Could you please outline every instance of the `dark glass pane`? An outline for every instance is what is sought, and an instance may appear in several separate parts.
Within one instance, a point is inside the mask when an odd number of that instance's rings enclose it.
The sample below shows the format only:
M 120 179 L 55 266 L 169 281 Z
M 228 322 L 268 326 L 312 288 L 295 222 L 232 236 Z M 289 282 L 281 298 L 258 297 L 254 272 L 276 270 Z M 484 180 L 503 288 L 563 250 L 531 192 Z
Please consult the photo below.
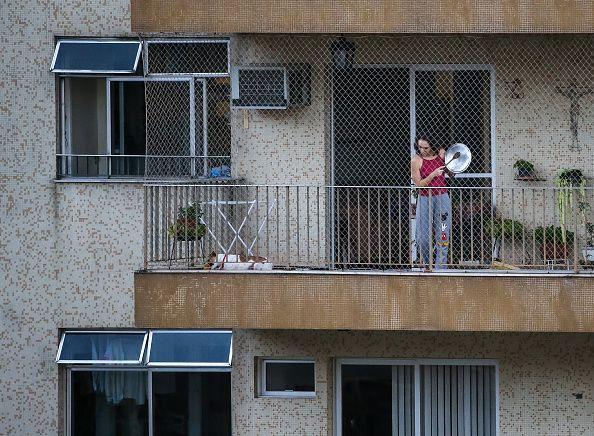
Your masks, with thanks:
M 232 333 L 196 332 L 189 333 L 175 332 L 153 332 L 149 363 L 166 362 L 195 363 L 199 364 L 203 363 L 227 365 L 229 360 L 231 345 Z
M 148 412 L 146 386 L 147 373 L 139 371 L 72 371 L 71 424 L 73 436 L 143 436 L 148 434 Z
M 134 67 L 140 43 L 136 42 L 77 42 L 61 41 L 58 50 L 53 71 L 76 72 L 134 72 Z
M 472 161 L 466 173 L 487 173 L 491 171 L 490 154 L 490 123 L 491 119 L 490 106 L 490 71 L 443 71 L 420 71 L 415 73 L 415 102 L 416 128 L 417 132 L 430 136 L 435 145 L 446 148 L 458 142 L 466 144 L 472 152 Z M 468 184 L 474 180 L 466 180 Z
M 281 391 L 311 392 L 315 391 L 314 363 L 284 363 L 266 362 L 266 391 Z
M 368 436 L 392 434 L 392 367 L 385 365 L 342 365 L 342 429 L 345 436 L 355 435 Z
M 146 111 L 144 87 L 144 81 L 111 81 L 111 88 L 111 155 L 111 176 L 134 176 L 139 177 L 144 176 L 144 157 L 146 150 Z
M 139 361 L 145 333 L 66 333 L 65 336 L 59 360 L 66 361 Z
M 231 395 L 230 372 L 199 373 L 201 372 L 183 373 L 154 372 L 152 376 L 154 421 L 154 432 L 155 436 L 231 435 Z

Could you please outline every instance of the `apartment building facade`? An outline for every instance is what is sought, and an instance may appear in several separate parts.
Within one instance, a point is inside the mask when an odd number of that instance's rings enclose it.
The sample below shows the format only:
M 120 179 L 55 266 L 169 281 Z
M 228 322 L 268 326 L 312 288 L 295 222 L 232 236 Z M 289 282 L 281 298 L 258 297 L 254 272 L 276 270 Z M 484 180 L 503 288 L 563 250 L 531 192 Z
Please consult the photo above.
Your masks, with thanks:
M 594 429 L 593 278 L 588 249 L 592 244 L 592 151 L 594 147 L 594 46 L 591 2 L 553 3 L 542 9 L 534 2 L 291 2 L 290 7 L 272 2 L 55 2 L 44 4 L 17 3 L 4 6 L 2 104 L 2 277 L 2 393 L 0 433 L 80 435 L 325 434 L 590 434 Z M 446 270 L 437 272 L 433 249 L 426 263 L 419 257 L 415 212 L 419 193 L 410 183 L 410 158 L 420 133 L 444 148 L 464 142 L 473 156 L 465 171 L 447 180 L 452 205 Z

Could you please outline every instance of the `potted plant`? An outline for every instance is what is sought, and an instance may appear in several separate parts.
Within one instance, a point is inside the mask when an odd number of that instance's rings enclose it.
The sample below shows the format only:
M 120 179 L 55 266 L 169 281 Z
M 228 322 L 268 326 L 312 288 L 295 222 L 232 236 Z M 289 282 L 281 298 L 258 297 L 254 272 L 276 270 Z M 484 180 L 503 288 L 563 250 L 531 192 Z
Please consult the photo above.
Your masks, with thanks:
M 516 178 L 521 179 L 527 179 L 535 177 L 534 168 L 534 164 L 526 160 L 519 159 L 515 162 L 513 166 L 517 171 Z
M 177 214 L 176 221 L 168 227 L 167 233 L 171 237 L 179 241 L 195 241 L 201 239 L 206 233 L 206 226 L 199 221 L 202 216 L 202 212 L 195 202 L 191 202 L 187 207 L 180 207 Z
M 500 253 L 502 245 L 502 241 L 515 240 L 521 240 L 524 234 L 524 225 L 517 221 L 507 218 L 502 219 L 500 218 L 493 218 L 495 219 L 486 221 L 485 226 L 485 230 L 487 237 L 492 236 L 494 240 L 492 249 L 493 259 L 500 259 Z
M 543 256 L 546 260 L 565 259 L 567 258 L 568 248 L 574 242 L 574 233 L 565 229 L 560 226 L 555 226 L 551 225 L 546 227 L 540 226 L 535 229 L 535 238 L 537 242 L 541 244 Z
M 586 183 L 586 179 L 581 170 L 577 169 L 560 169 L 555 180 L 556 186 L 559 188 L 557 192 L 557 205 L 559 216 L 562 235 L 562 239 L 565 243 L 566 237 L 566 217 L 567 213 L 579 213 L 580 220 L 584 225 L 586 221 L 586 213 L 589 208 L 589 204 L 586 200 L 586 193 L 585 189 Z M 574 210 L 574 199 L 575 199 L 577 210 Z
M 586 246 L 582 250 L 583 257 L 585 262 L 594 262 L 594 223 L 590 222 L 585 223 L 585 228 L 587 236 Z
M 498 219 L 496 218 L 492 221 L 490 220 L 486 222 L 485 226 L 485 230 L 488 235 L 493 235 L 494 238 L 503 238 L 517 240 L 522 239 L 524 232 L 524 228 L 523 224 L 517 221 L 508 218 L 502 219 Z
M 582 171 L 578 169 L 561 169 L 558 173 L 556 178 L 557 186 L 562 187 L 571 188 L 580 187 L 580 188 L 585 186 L 585 178 Z

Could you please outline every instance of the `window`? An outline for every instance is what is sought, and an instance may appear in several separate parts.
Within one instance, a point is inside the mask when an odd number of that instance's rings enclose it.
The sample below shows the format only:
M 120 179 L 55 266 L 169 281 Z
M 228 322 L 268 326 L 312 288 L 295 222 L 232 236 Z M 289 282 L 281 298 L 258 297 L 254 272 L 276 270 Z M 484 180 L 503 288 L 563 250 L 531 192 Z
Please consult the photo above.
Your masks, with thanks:
M 132 73 L 136 72 L 141 52 L 141 43 L 137 41 L 124 41 L 106 40 L 102 41 L 92 40 L 62 40 L 57 43 L 51 67 L 51 72 L 58 73 L 83 74 L 99 74 Z
M 130 435 L 134 436 L 157 435 L 177 436 L 199 434 L 231 435 L 231 331 L 105 331 L 101 332 L 67 331 L 62 336 L 56 360 L 65 367 L 67 383 L 66 394 L 66 427 L 68 436 L 89 435 Z M 149 352 L 148 335 L 152 338 L 153 358 L 163 357 L 168 362 L 157 368 L 147 366 Z M 184 368 L 189 362 L 194 368 Z M 223 355 L 226 360 L 221 362 Z
M 496 362 L 487 360 L 400 360 L 378 359 L 342 359 L 337 362 L 336 379 L 337 388 L 336 409 L 337 435 L 368 435 L 401 434 L 405 435 L 422 434 L 473 434 L 496 435 L 498 428 L 498 371 Z
M 230 372 L 165 372 L 160 371 L 151 373 L 154 423 L 154 436 L 215 435 L 231 435 L 231 383 Z
M 106 370 L 84 371 L 72 370 L 69 374 L 70 397 L 69 402 L 69 414 L 70 418 L 68 427 L 70 435 L 125 435 L 143 436 L 148 434 L 147 371 Z
M 224 52 L 224 70 L 215 74 L 207 70 L 202 74 L 180 74 L 174 71 L 153 76 L 144 76 L 136 74 L 113 75 L 117 73 L 135 73 L 139 59 L 130 60 L 132 48 L 135 56 L 140 54 L 138 41 L 78 41 L 62 40 L 57 45 L 52 70 L 58 74 L 60 139 L 57 149 L 57 177 L 109 178 L 114 177 L 173 179 L 201 177 L 230 177 L 230 136 L 229 105 L 230 85 L 227 67 L 227 43 L 200 43 L 198 52 L 206 47 L 216 48 L 215 52 Z M 96 47 L 97 59 L 92 56 Z
M 161 366 L 174 364 L 188 366 L 231 366 L 232 333 L 228 331 L 155 331 L 150 334 L 149 354 L 147 359 L 148 365 Z
M 188 371 L 172 368 L 160 370 L 103 368 L 89 369 L 74 367 L 68 370 L 67 428 L 69 436 L 121 435 L 142 436 L 152 434 L 156 436 L 178 436 L 197 434 L 231 435 L 231 373 L 227 371 Z
M 70 331 L 63 334 L 56 359 L 57 363 L 101 363 L 138 364 L 141 362 L 145 347 L 147 334 L 144 332 L 98 332 Z
M 260 392 L 261 396 L 292 397 L 310 397 L 315 396 L 315 378 L 314 361 L 310 360 L 290 360 L 262 359 L 260 374 L 261 375 Z

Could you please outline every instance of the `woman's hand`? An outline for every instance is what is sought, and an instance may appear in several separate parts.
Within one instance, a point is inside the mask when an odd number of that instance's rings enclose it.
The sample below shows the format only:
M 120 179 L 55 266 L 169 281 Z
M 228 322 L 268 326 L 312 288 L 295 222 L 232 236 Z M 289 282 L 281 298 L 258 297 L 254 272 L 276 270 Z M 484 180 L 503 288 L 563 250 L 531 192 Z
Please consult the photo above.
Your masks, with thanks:
M 431 179 L 432 179 L 443 174 L 445 169 L 445 166 L 443 166 L 436 168 L 431 174 L 430 172 Z

